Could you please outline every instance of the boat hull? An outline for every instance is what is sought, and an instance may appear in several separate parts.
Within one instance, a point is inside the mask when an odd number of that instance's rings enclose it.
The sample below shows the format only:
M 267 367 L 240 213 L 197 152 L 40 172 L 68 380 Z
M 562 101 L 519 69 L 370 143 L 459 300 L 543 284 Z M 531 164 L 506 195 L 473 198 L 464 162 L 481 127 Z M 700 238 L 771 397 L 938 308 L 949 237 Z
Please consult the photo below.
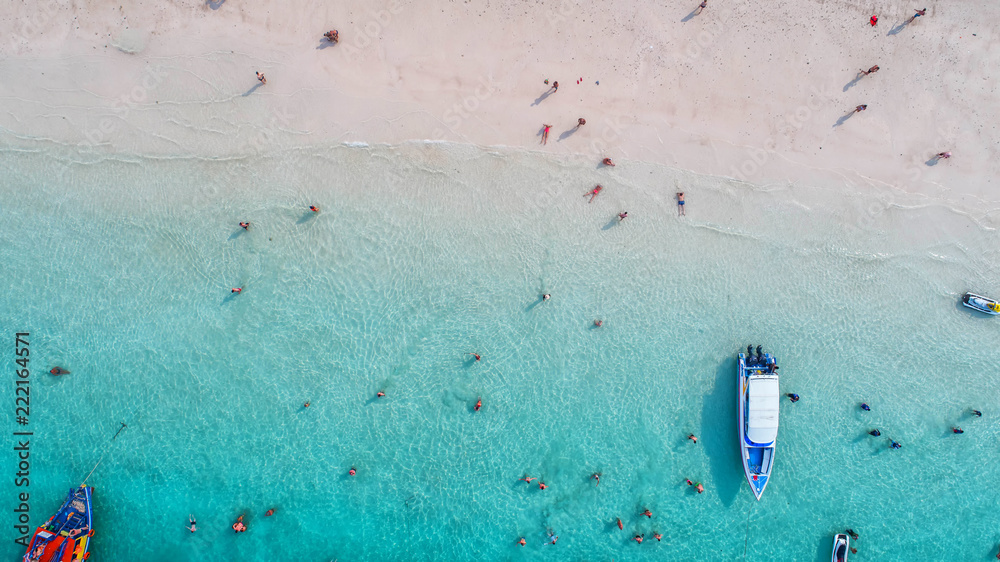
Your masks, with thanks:
M 23 562 L 69 562 L 85 560 L 89 557 L 90 540 L 93 535 L 91 506 L 92 488 L 84 486 L 70 490 L 68 497 L 60 509 L 44 524 L 37 528 L 29 543 L 28 549 L 23 558 Z
M 838 534 L 834 537 L 833 544 L 831 562 L 847 562 L 850 548 L 849 544 L 850 542 L 850 537 L 845 534 Z
M 749 358 L 741 352 L 738 357 L 738 429 L 741 458 L 746 478 L 756 499 L 759 500 L 770 479 L 775 450 L 775 440 L 765 444 L 754 443 L 747 437 L 748 419 L 748 397 L 751 378 L 774 380 L 776 385 L 777 375 L 772 372 L 767 373 L 768 369 L 766 365 L 748 365 Z M 766 361 L 773 363 L 774 359 L 766 353 Z

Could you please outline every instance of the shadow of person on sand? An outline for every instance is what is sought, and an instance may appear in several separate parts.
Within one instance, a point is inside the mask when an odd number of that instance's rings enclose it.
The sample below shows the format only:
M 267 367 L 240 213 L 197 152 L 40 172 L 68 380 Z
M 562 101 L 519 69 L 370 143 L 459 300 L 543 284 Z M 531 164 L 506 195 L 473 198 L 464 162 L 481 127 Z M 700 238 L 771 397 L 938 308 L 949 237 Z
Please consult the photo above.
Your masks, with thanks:
M 263 84 L 259 82 L 241 96 L 246 97 L 252 94 L 259 88 L 263 85 Z
M 317 50 L 321 50 L 338 45 L 325 38 L 320 39 L 320 43 L 316 48 Z
M 218 10 L 225 2 L 225 0 L 211 1 L 213 0 L 206 0 L 206 4 L 213 10 Z
M 855 86 L 864 75 L 862 73 L 858 73 L 853 79 L 844 86 L 843 91 L 846 92 L 851 88 Z
M 699 446 L 703 446 L 708 459 L 716 494 L 725 506 L 731 506 L 735 500 L 744 480 L 738 450 L 738 437 L 734 420 L 737 415 L 736 400 L 737 396 L 736 361 L 733 356 L 722 361 L 716 370 L 714 388 L 703 400 Z
M 310 221 L 317 217 L 318 213 L 311 211 L 306 211 L 295 223 L 300 225 Z
M 683 23 L 685 23 L 689 21 L 698 15 L 698 7 L 697 7 L 693 10 L 681 20 L 679 20 Z
M 910 22 L 909 21 L 905 21 L 897 25 L 890 30 L 887 34 L 887 36 L 893 36 L 899 33 L 907 27 Z
M 534 102 L 530 105 L 534 106 L 538 105 L 553 93 L 554 93 L 554 90 L 550 88 L 550 89 L 534 100 Z
M 534 309 L 536 307 L 544 302 L 545 302 L 545 300 L 543 296 L 539 296 L 536 301 L 533 302 L 526 307 L 525 311 L 530 311 Z
M 935 166 L 940 162 L 940 158 L 939 158 L 935 155 L 925 162 L 926 167 L 927 166 Z M 958 306 L 962 306 L 960 302 Z
M 837 121 L 833 126 L 833 129 L 842 125 L 857 112 L 852 109 L 850 112 L 840 117 Z
M 602 230 L 605 231 L 615 226 L 621 222 L 621 221 L 617 216 L 613 218 L 610 221 L 602 227 Z
M 246 230 L 241 227 L 240 227 L 230 235 L 228 239 L 230 241 L 238 238 L 248 231 L 246 231 Z
M 580 127 L 575 127 L 561 133 L 557 141 L 561 141 L 573 135 L 579 128 Z

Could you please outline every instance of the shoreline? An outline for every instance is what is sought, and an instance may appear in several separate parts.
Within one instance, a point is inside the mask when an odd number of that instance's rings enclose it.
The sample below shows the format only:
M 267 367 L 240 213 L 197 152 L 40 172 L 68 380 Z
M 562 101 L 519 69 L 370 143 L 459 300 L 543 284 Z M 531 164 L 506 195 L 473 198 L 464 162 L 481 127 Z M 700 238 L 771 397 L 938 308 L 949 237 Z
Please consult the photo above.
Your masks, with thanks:
M 992 32 L 978 33 L 967 22 L 1000 19 L 1000 7 L 985 7 L 985 16 L 963 6 L 931 7 L 927 16 L 901 27 L 909 8 L 885 9 L 879 29 L 867 25 L 866 8 L 852 5 L 816 18 L 823 5 L 815 2 L 791 7 L 711 6 L 696 16 L 686 6 L 646 7 L 635 1 L 612 10 L 565 1 L 543 2 L 526 12 L 503 6 L 462 5 L 437 12 L 403 0 L 333 7 L 310 1 L 293 10 L 282 0 L 153 6 L 95 1 L 73 9 L 68 0 L 51 0 L 35 10 L 22 5 L 1 23 L 12 38 L 2 46 L 4 73 L 11 78 L 0 86 L 0 96 L 10 108 L 0 119 L 0 133 L 8 147 L 39 142 L 83 146 L 89 150 L 144 154 L 212 154 L 220 157 L 283 146 L 334 143 L 396 144 L 432 140 L 546 151 L 558 156 L 641 161 L 762 185 L 800 183 L 853 190 L 878 185 L 974 205 L 998 203 L 993 187 L 1000 172 L 1000 132 L 982 124 L 1000 122 L 1000 107 L 989 91 L 1000 71 L 986 65 Z M 327 26 L 340 29 L 341 43 L 332 46 L 321 37 Z M 855 69 L 879 63 L 880 73 L 853 80 Z M 554 125 L 549 145 L 537 144 L 542 122 Z M 858 103 L 871 103 L 869 111 L 846 118 L 843 111 Z M 929 157 L 940 150 L 954 150 L 955 158 L 938 163 Z M 545 95 L 545 78 L 561 81 L 559 91 Z M 256 69 L 268 75 L 268 85 L 256 85 Z M 587 118 L 586 126 L 573 130 L 577 116 Z

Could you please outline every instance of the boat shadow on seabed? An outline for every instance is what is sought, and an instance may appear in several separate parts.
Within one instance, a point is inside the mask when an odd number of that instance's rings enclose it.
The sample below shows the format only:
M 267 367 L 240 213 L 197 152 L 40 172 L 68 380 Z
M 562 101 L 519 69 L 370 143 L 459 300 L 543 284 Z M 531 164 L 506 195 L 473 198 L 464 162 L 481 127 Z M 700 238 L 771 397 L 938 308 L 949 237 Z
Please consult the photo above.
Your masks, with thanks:
M 701 427 L 702 435 L 699 445 L 703 444 L 709 460 L 711 474 L 714 488 L 721 502 L 728 507 L 733 504 L 745 479 L 742 473 L 738 447 L 738 439 L 736 422 L 737 406 L 736 359 L 728 356 L 717 368 L 712 392 L 705 396 L 703 401 Z

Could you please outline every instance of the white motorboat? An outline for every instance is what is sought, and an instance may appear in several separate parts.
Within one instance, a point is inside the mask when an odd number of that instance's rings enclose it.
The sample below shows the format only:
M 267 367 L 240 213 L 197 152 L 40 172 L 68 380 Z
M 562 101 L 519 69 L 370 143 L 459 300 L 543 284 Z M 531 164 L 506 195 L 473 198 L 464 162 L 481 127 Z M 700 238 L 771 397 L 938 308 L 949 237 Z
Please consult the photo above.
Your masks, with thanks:
M 756 498 L 759 499 L 769 480 L 773 464 L 779 415 L 779 391 L 776 359 L 772 356 L 761 352 L 761 347 L 757 346 L 757 356 L 753 355 L 751 346 L 748 346 L 747 354 L 740 353 L 738 357 L 738 420 L 741 457 L 746 477 Z

